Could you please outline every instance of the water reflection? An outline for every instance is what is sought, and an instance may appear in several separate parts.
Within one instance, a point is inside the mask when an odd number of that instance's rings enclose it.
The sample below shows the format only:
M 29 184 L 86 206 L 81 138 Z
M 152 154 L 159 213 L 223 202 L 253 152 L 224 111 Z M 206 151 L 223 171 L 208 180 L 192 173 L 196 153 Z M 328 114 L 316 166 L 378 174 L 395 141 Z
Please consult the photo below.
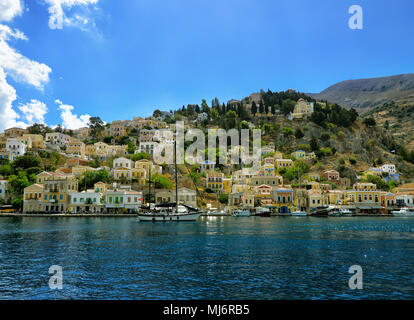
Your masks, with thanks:
M 0 298 L 5 299 L 285 299 L 355 299 L 414 298 L 414 281 L 410 275 L 414 259 L 414 219 L 332 218 L 327 219 L 307 218 L 255 218 L 203 217 L 199 222 L 179 223 L 141 223 L 132 218 L 0 218 Z M 352 291 L 347 287 L 349 276 L 348 267 L 355 264 L 361 265 L 364 270 L 364 291 Z M 48 269 L 53 264 L 62 265 L 64 274 L 64 289 L 60 291 L 50 291 L 47 286 L 49 277 Z

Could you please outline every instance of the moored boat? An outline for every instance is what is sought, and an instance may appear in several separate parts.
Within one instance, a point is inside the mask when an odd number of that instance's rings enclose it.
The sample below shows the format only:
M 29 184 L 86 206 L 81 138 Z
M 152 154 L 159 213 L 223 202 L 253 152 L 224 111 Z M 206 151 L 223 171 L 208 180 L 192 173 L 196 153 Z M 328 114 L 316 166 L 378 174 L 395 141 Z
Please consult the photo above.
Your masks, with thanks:
M 250 211 L 248 210 L 238 209 L 236 209 L 232 211 L 232 216 L 235 217 L 250 217 Z
M 299 217 L 303 217 L 308 216 L 308 213 L 304 211 L 297 210 L 295 211 L 294 211 L 290 214 L 293 216 Z
M 255 216 L 264 217 L 270 217 L 271 213 L 271 210 L 268 208 L 261 207 L 257 207 L 255 211 Z
M 315 208 L 310 211 L 309 215 L 313 217 L 328 217 L 329 213 L 329 207 L 327 206 L 322 206 L 324 207 L 319 207 Z
M 200 210 L 184 205 L 178 205 L 178 206 L 174 203 L 167 204 L 157 205 L 152 209 L 146 212 L 139 213 L 138 216 L 139 221 L 153 221 L 151 222 L 160 221 L 195 221 L 199 218 L 202 213 Z
M 392 213 L 394 216 L 403 217 L 409 217 L 414 216 L 414 208 L 406 207 L 401 209 L 397 211 L 392 211 Z
M 329 216 L 336 217 L 347 217 L 354 216 L 353 212 L 348 209 L 342 208 L 336 208 L 332 210 L 328 213 Z

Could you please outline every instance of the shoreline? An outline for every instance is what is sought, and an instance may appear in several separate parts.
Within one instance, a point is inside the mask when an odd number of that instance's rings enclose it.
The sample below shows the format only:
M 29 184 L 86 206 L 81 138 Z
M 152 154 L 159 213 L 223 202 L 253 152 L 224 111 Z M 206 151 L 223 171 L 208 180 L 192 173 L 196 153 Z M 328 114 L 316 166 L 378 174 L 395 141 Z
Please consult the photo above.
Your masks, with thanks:
M 125 218 L 138 217 L 138 214 L 33 214 L 11 213 L 4 213 L 0 214 L 0 218 L 3 217 L 44 217 L 67 218 L 74 218 L 78 217 L 89 218 L 107 218 L 105 217 L 112 218 Z M 390 215 L 380 214 L 374 215 L 376 214 L 359 214 L 352 216 L 348 216 L 340 217 L 342 216 L 334 217 L 314 217 L 310 216 L 302 217 L 296 217 L 289 214 L 275 214 L 268 217 L 263 217 L 257 216 L 260 218 L 283 217 L 306 218 L 310 217 L 315 218 L 347 218 L 364 217 L 383 218 L 387 218 L 391 217 L 393 218 L 396 216 Z M 201 217 L 232 217 L 231 215 L 201 215 Z M 249 217 L 255 217 L 254 215 Z M 235 218 L 241 218 L 239 217 L 233 217 Z

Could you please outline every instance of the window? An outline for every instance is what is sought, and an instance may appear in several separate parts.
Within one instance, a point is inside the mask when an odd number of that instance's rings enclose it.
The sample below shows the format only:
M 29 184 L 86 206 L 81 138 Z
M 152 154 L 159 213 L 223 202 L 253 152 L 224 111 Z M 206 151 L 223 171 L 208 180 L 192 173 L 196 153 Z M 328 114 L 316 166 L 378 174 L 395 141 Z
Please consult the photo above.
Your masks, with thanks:
M 77 202 L 77 198 L 73 198 L 73 202 Z

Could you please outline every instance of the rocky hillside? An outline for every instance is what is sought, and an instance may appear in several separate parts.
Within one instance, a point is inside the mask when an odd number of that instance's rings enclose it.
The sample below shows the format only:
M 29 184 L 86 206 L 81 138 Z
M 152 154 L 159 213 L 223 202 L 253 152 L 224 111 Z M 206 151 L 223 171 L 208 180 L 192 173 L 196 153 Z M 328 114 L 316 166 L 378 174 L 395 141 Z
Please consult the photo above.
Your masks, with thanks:
M 364 117 L 372 117 L 376 120 L 377 126 L 383 127 L 386 130 L 401 144 L 405 145 L 410 150 L 414 150 L 414 103 L 405 105 L 396 103 L 393 101 L 376 107 L 364 114 Z
M 373 108 L 393 101 L 402 105 L 406 105 L 414 102 L 414 74 L 404 74 L 386 77 L 366 79 L 350 80 L 344 81 L 333 85 L 319 93 L 309 95 L 316 99 L 327 100 L 345 107 L 349 108 L 353 107 L 360 112 L 364 112 Z

